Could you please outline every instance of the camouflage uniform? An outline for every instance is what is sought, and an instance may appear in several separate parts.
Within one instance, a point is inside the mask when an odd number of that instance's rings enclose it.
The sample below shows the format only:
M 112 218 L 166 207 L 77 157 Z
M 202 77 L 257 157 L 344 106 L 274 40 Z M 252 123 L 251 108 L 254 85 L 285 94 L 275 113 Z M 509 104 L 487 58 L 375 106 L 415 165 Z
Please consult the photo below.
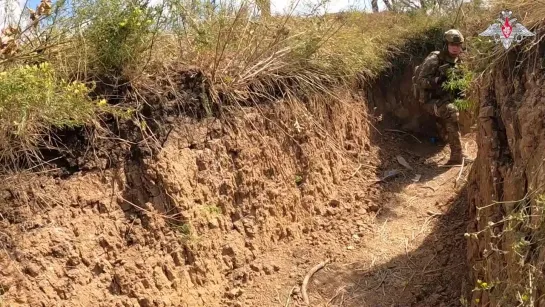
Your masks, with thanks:
M 426 111 L 442 120 L 446 129 L 451 152 L 450 162 L 457 163 L 461 162 L 464 156 L 462 151 L 461 138 L 458 121 L 459 113 L 457 108 L 453 102 L 456 97 L 452 94 L 442 89 L 442 85 L 447 79 L 447 71 L 458 66 L 459 58 L 452 58 L 446 50 L 442 51 L 434 51 L 427 57 L 421 65 L 419 73 L 416 79 L 417 85 L 424 93 L 422 98 L 423 106 Z

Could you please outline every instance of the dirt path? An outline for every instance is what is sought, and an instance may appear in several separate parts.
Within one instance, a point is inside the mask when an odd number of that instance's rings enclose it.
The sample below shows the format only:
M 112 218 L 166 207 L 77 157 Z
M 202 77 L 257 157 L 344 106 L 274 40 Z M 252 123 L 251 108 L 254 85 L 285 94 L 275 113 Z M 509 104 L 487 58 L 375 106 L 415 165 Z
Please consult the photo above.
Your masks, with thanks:
M 397 134 L 387 133 L 386 138 L 374 154 L 375 161 L 370 161 L 370 165 L 377 164 L 379 173 L 394 168 L 402 168 L 395 157 L 402 155 L 415 171 L 404 170 L 403 174 L 385 183 L 371 183 L 376 178 L 374 169 L 364 167 L 344 185 L 345 189 L 333 197 L 326 212 L 320 212 L 309 223 L 308 233 L 304 237 L 284 245 L 279 245 L 274 252 L 259 260 L 260 265 L 254 266 L 254 278 L 245 286 L 246 290 L 240 298 L 239 306 L 305 306 L 300 293 L 300 287 L 305 275 L 312 267 L 328 258 L 332 262 L 313 276 L 308 288 L 311 306 L 460 306 L 461 282 L 464 278 L 466 253 L 463 235 L 465 231 L 466 204 L 461 187 L 470 169 L 466 166 L 456 187 L 455 183 L 460 173 L 460 167 L 448 168 L 440 167 L 448 158 L 449 148 L 418 142 L 410 137 Z M 476 144 L 469 134 L 462 140 L 470 156 L 475 156 Z M 419 182 L 413 182 L 416 173 L 421 175 Z

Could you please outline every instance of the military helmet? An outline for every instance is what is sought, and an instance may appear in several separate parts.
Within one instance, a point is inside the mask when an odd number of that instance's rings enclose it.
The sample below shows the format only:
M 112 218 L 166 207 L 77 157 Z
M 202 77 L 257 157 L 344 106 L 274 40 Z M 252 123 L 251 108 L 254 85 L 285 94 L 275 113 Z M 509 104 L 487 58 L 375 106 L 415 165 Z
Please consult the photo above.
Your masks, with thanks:
M 455 29 L 450 29 L 444 33 L 444 39 L 446 43 L 451 43 L 460 44 L 464 42 L 464 38 L 462 34 L 459 30 Z

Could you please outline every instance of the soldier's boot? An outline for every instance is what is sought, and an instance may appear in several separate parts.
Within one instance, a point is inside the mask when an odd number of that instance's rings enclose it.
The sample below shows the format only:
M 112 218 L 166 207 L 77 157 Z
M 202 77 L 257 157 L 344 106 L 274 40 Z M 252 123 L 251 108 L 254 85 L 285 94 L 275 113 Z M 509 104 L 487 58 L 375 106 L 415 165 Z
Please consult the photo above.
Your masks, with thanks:
M 461 134 L 459 129 L 458 118 L 458 108 L 452 103 L 442 106 L 439 110 L 439 115 L 444 121 L 445 127 L 447 131 L 449 144 L 451 152 L 450 158 L 446 165 L 453 165 L 451 164 L 459 165 L 464 161 L 464 157 L 467 162 L 472 162 L 473 160 L 464 155 L 462 149 L 461 138 Z
M 473 160 L 463 153 L 461 142 L 461 135 L 458 129 L 453 129 L 452 124 L 449 124 L 449 131 L 448 136 L 449 140 L 449 144 L 451 151 L 450 158 L 445 165 L 459 165 L 463 162 L 471 163 Z
M 456 133 L 449 133 L 449 144 L 451 152 L 450 154 L 450 158 L 447 162 L 446 164 L 448 165 L 461 164 L 464 158 L 462 150 L 461 142 L 459 137 L 460 137 L 459 133 L 455 134 Z

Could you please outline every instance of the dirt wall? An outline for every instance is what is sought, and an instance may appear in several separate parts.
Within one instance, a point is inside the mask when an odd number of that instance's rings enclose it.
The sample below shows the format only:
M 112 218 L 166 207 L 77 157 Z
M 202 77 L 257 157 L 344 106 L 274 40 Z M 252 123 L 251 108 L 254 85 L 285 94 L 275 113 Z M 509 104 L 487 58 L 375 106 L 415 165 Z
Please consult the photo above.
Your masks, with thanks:
M 471 265 L 469 290 L 475 290 L 468 294 L 470 306 L 545 306 L 545 283 L 543 278 L 545 257 L 543 246 L 544 232 L 543 213 L 544 203 L 541 197 L 545 180 L 545 79 L 543 67 L 540 63 L 545 46 L 542 42 L 533 45 L 526 51 L 520 47 L 513 48 L 495 67 L 479 96 L 478 135 L 477 140 L 479 152 L 470 177 L 469 189 L 470 222 L 468 232 L 468 259 Z
M 357 166 L 354 162 L 374 154 L 370 146 L 366 106 L 346 92 L 338 92 L 343 101 L 310 100 L 306 104 L 280 101 L 272 106 L 237 109 L 224 120 L 213 118 L 198 120 L 178 118 L 161 152 L 153 159 L 134 154 L 118 167 L 74 173 L 66 179 L 55 178 L 46 174 L 11 176 L 4 181 L 0 199 L 0 241 L 3 251 L 0 255 L 0 285 L 2 304 L 14 306 L 243 306 L 238 299 L 243 289 L 260 271 L 273 272 L 278 268 L 266 268 L 253 261 L 260 255 L 313 229 L 312 217 L 319 215 L 328 216 L 330 202 L 338 204 L 341 196 L 334 193 L 345 177 L 350 175 Z M 360 199 L 363 211 L 367 204 Z
M 439 137 L 446 141 L 446 130 L 441 126 L 437 126 L 438 119 L 426 112 L 419 102 L 413 97 L 412 78 L 415 66 L 422 63 L 423 58 L 416 58 L 407 61 L 398 67 L 382 75 L 371 83 L 366 91 L 369 104 L 369 109 L 374 116 L 382 116 L 382 120 L 394 128 L 420 135 L 423 137 Z M 473 131 L 472 127 L 475 120 L 472 112 L 468 110 L 460 111 L 460 128 L 463 135 Z
M 372 83 L 367 93 L 370 109 L 374 115 L 382 115 L 384 121 L 396 123 L 399 128 L 407 131 L 416 132 L 430 132 L 428 136 L 432 136 L 436 131 L 436 126 L 433 117 L 426 113 L 417 100 L 413 98 L 412 87 L 412 78 L 414 67 L 417 61 L 405 65 L 385 74 Z

